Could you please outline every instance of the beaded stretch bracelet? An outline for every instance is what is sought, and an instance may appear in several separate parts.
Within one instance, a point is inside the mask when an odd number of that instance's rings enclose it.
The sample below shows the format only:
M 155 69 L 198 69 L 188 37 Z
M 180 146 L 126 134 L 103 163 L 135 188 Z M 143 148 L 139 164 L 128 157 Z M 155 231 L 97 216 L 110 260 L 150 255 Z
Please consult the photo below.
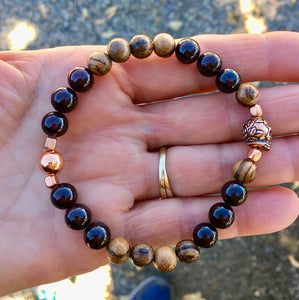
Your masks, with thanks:
M 168 34 L 162 33 L 156 36 L 153 41 L 145 35 L 138 35 L 132 38 L 130 44 L 122 38 L 113 39 L 108 45 L 107 50 L 108 54 L 101 52 L 93 52 L 88 59 L 88 68 L 76 67 L 68 74 L 68 80 L 70 87 L 62 87 L 55 90 L 51 96 L 51 103 L 56 110 L 45 115 L 42 120 L 42 129 L 47 135 L 45 146 L 46 151 L 40 158 L 40 168 L 46 174 L 45 183 L 47 187 L 52 189 L 51 200 L 54 206 L 61 209 L 67 209 L 65 215 L 65 222 L 73 230 L 84 230 L 84 241 L 91 249 L 101 249 L 105 247 L 109 260 L 113 263 L 123 263 L 130 257 L 135 266 L 144 267 L 153 262 L 157 270 L 164 272 L 168 272 L 174 269 L 178 259 L 184 263 L 193 263 L 200 257 L 200 247 L 207 248 L 213 247 L 218 238 L 217 228 L 223 229 L 229 227 L 234 222 L 234 212 L 231 206 L 241 205 L 247 199 L 247 190 L 244 184 L 252 181 L 256 174 L 256 163 L 261 157 L 261 150 L 271 150 L 271 129 L 265 120 L 261 118 L 262 114 L 261 106 L 257 104 L 259 93 L 257 88 L 253 85 L 248 83 L 242 84 L 239 74 L 234 69 L 222 69 L 221 58 L 216 53 L 206 52 L 200 55 L 200 48 L 197 42 L 190 38 L 181 40 L 176 44 L 174 39 Z M 154 250 L 148 243 L 139 243 L 131 247 L 124 238 L 115 238 L 111 240 L 111 234 L 107 225 L 101 222 L 91 222 L 91 213 L 89 208 L 83 204 L 77 203 L 77 193 L 75 187 L 68 183 L 59 183 L 56 174 L 63 169 L 63 158 L 60 153 L 56 151 L 56 138 L 61 136 L 68 130 L 68 121 L 64 114 L 70 112 L 76 107 L 78 99 L 76 92 L 86 92 L 92 87 L 95 75 L 106 75 L 112 67 L 112 61 L 120 63 L 127 61 L 131 54 L 135 57 L 141 59 L 148 57 L 154 51 L 159 57 L 170 57 L 174 52 L 179 61 L 184 64 L 191 64 L 197 62 L 197 68 L 202 75 L 209 77 L 216 76 L 216 85 L 219 91 L 226 93 L 235 93 L 236 99 L 241 105 L 250 107 L 251 119 L 245 122 L 242 131 L 242 135 L 246 142 L 251 148 L 247 154 L 247 158 L 239 161 L 233 166 L 233 174 L 235 179 L 224 184 L 221 194 L 224 202 L 215 203 L 210 209 L 209 214 L 210 223 L 205 222 L 197 225 L 193 232 L 193 240 L 182 240 L 176 245 L 175 250 L 167 245 Z

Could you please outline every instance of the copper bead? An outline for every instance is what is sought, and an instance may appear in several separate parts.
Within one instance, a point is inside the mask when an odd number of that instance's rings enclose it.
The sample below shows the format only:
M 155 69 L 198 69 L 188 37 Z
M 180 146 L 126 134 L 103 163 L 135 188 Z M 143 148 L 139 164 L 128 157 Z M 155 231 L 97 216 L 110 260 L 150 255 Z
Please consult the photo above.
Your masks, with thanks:
M 54 151 L 56 148 L 57 142 L 56 138 L 47 137 L 45 141 L 45 146 L 44 146 L 47 151 Z
M 169 272 L 173 270 L 176 266 L 177 262 L 177 259 L 175 251 L 169 246 L 162 246 L 164 247 L 157 248 L 155 252 L 155 254 L 154 265 L 157 270 L 163 272 Z
M 246 143 L 250 146 L 254 148 L 265 150 L 270 150 L 271 148 L 271 128 L 265 120 L 259 117 L 255 118 L 250 119 L 244 123 L 242 130 L 242 135 Z
M 255 106 L 250 107 L 250 113 L 252 117 L 261 117 L 263 113 L 261 106 L 258 104 L 253 105 Z
M 244 159 L 235 163 L 234 167 L 233 168 L 233 174 L 235 179 L 240 182 L 244 183 L 248 183 L 254 180 L 256 173 L 257 166 L 256 166 L 255 162 L 250 159 Z
M 52 188 L 58 184 L 59 184 L 59 181 L 56 175 L 52 174 L 53 175 L 49 175 L 45 177 L 45 183 L 46 187 L 51 188 Z
M 123 238 L 115 238 L 110 241 L 106 248 L 107 255 L 110 262 L 117 264 L 123 263 L 129 258 L 130 252 L 130 247 L 128 241 Z
M 88 67 L 91 72 L 96 75 L 102 76 L 107 74 L 111 69 L 112 68 L 112 64 L 111 60 L 107 54 L 103 52 L 99 51 L 100 52 L 95 52 L 90 55 L 88 59 Z
M 170 56 L 174 53 L 175 49 L 175 42 L 174 38 L 170 35 L 166 33 L 161 33 L 157 35 L 156 35 L 153 41 L 154 49 L 155 52 L 158 56 L 163 57 L 165 58 Z
M 45 152 L 41 155 L 39 164 L 40 168 L 44 173 L 49 174 L 55 174 L 62 170 L 63 166 L 63 158 L 61 154 L 59 152 L 55 151 L 49 151 Z
M 137 58 L 142 59 L 147 57 L 150 56 L 153 50 L 153 44 L 150 38 L 145 35 L 137 35 L 133 37 L 130 43 L 130 47 L 132 55 Z
M 129 43 L 125 40 L 121 38 L 117 38 L 110 41 L 107 47 L 107 51 L 110 58 L 114 61 L 120 63 L 127 61 L 129 59 L 131 52 Z
M 252 106 L 256 104 L 258 100 L 259 96 L 259 91 L 253 84 L 247 83 L 243 83 L 245 84 L 241 84 L 239 88 L 236 92 L 236 99 L 238 102 L 240 104 L 244 106 Z
M 247 158 L 255 162 L 256 162 L 261 158 L 262 152 L 260 150 L 253 148 L 249 150 L 247 156 Z

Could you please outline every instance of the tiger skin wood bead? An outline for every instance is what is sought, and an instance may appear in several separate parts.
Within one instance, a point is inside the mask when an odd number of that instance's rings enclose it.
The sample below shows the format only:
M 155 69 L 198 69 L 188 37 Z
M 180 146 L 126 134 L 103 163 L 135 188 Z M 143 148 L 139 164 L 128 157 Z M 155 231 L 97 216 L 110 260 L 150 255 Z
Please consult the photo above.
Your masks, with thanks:
M 166 58 L 170 56 L 174 53 L 175 49 L 175 42 L 174 38 L 170 35 L 166 33 L 161 33 L 157 35 L 156 35 L 153 41 L 154 49 L 155 52 L 158 56 Z
M 142 59 L 146 58 L 146 57 L 150 56 L 153 51 L 153 44 L 151 39 L 145 35 L 137 35 L 133 37 L 130 43 L 130 47 L 132 55 L 137 58 Z
M 113 238 L 107 246 L 106 249 L 107 256 L 111 263 L 118 264 L 124 263 L 129 257 L 130 253 L 130 247 L 128 241 L 123 238 Z
M 243 183 L 248 183 L 253 181 L 256 175 L 256 171 L 257 167 L 255 163 L 255 162 L 250 159 L 244 159 L 235 163 L 234 167 L 233 168 L 233 174 L 235 179 Z
M 153 247 L 146 243 L 140 243 L 135 245 L 131 248 L 131 250 L 130 257 L 134 265 L 138 266 L 139 267 L 145 267 L 149 265 L 154 259 L 154 252 Z
M 177 259 L 175 251 L 169 246 L 162 246 L 164 247 L 157 248 L 155 252 L 154 265 L 157 270 L 163 272 L 169 272 L 173 270 L 176 266 L 177 262 Z
M 256 104 L 259 98 L 259 91 L 255 85 L 248 83 L 244 83 L 243 85 L 242 83 L 236 92 L 236 100 L 237 100 L 239 104 L 250 107 Z
M 112 66 L 112 62 L 109 56 L 105 53 L 101 51 L 97 52 L 95 52 L 90 55 L 88 59 L 88 67 L 91 72 L 96 75 L 101 76 L 105 75 L 111 70 Z
M 116 38 L 116 39 L 111 40 L 107 46 L 107 51 L 110 58 L 114 61 L 118 63 L 122 63 L 127 61 L 130 58 L 131 52 L 129 43 L 124 39 L 120 38 Z
M 194 262 L 199 258 L 200 254 L 200 250 L 199 248 L 194 241 L 190 240 L 183 240 L 179 242 L 178 242 L 175 248 L 175 250 L 177 257 L 181 262 L 189 264 Z

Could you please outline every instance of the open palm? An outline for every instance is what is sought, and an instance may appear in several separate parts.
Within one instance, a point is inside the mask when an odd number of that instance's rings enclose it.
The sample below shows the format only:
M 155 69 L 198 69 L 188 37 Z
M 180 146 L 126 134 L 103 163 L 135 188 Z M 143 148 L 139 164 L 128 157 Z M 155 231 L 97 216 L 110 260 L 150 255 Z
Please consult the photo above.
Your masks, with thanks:
M 173 244 L 184 238 L 190 238 L 194 225 L 207 220 L 209 207 L 220 200 L 220 196 L 201 196 L 219 192 L 223 184 L 232 178 L 232 165 L 246 155 L 248 147 L 241 139 L 240 128 L 249 117 L 247 109 L 238 105 L 234 99 L 234 95 L 217 93 L 167 101 L 163 101 L 190 94 L 215 90 L 214 79 L 201 76 L 194 65 L 183 65 L 174 58 L 162 59 L 153 55 L 145 60 L 131 59 L 123 64 L 114 64 L 111 72 L 103 77 L 96 77 L 93 89 L 79 95 L 79 102 L 75 111 L 66 115 L 69 121 L 69 128 L 66 134 L 58 140 L 58 151 L 64 155 L 65 167 L 58 176 L 61 182 L 72 183 L 78 190 L 78 200 L 91 208 L 94 221 L 102 221 L 108 225 L 114 237 L 125 237 L 131 244 L 142 241 L 155 246 Z M 1 271 L 0 290 L 2 295 L 19 289 L 57 280 L 88 271 L 107 263 L 105 251 L 89 249 L 84 243 L 82 231 L 72 231 L 64 224 L 64 211 L 55 208 L 50 202 L 49 193 L 43 183 L 43 175 L 38 167 L 38 159 L 43 150 L 44 135 L 39 122 L 47 112 L 51 111 L 50 94 L 58 87 L 67 86 L 67 73 L 76 66 L 85 66 L 89 54 L 102 48 L 93 46 L 82 46 L 23 52 L 0 52 L 0 155 L 1 159 L 0 180 L 1 201 L 0 216 L 0 257 Z M 299 46 L 299 34 L 281 32 L 262 35 L 206 36 L 196 37 L 203 51 L 213 51 L 221 55 L 225 67 L 235 68 L 240 74 L 243 82 L 267 80 L 272 81 L 299 81 L 299 62 L 297 58 Z M 298 133 L 299 129 L 299 85 L 262 89 L 260 98 L 265 118 L 272 127 L 274 139 L 271 151 L 263 154 L 255 181 L 248 187 L 255 187 L 299 180 L 299 136 L 277 137 L 282 135 Z M 275 187 L 250 191 L 246 204 L 235 208 L 236 220 L 229 229 L 219 231 L 220 238 L 267 233 L 279 230 L 291 224 L 298 216 L 299 204 L 296 194 L 288 189 Z M 176 198 L 159 201 L 158 163 L 160 146 L 169 145 L 167 153 L 167 170 Z

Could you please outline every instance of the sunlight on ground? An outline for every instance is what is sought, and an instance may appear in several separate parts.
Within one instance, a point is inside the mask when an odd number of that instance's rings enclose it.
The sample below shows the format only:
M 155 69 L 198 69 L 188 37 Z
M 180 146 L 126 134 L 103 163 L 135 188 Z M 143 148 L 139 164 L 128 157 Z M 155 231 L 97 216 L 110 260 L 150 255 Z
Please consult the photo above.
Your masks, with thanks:
M 39 299 L 71 300 L 79 300 L 86 299 L 101 300 L 110 299 L 110 292 L 112 284 L 111 269 L 110 265 L 106 265 L 92 272 L 78 276 L 75 283 L 73 283 L 68 279 L 57 282 L 51 284 L 43 285 L 38 288 L 39 294 Z
M 21 50 L 26 49 L 31 42 L 35 40 L 37 33 L 35 27 L 31 24 L 26 21 L 23 21 L 16 23 L 15 27 L 8 33 L 9 46 L 9 50 Z
M 267 30 L 267 26 L 264 18 L 260 16 L 255 16 L 254 13 L 257 8 L 255 4 L 254 4 L 252 0 L 239 0 L 240 10 L 243 15 L 244 15 L 245 19 L 244 24 L 245 28 L 248 33 L 254 33 L 259 34 L 264 32 Z

